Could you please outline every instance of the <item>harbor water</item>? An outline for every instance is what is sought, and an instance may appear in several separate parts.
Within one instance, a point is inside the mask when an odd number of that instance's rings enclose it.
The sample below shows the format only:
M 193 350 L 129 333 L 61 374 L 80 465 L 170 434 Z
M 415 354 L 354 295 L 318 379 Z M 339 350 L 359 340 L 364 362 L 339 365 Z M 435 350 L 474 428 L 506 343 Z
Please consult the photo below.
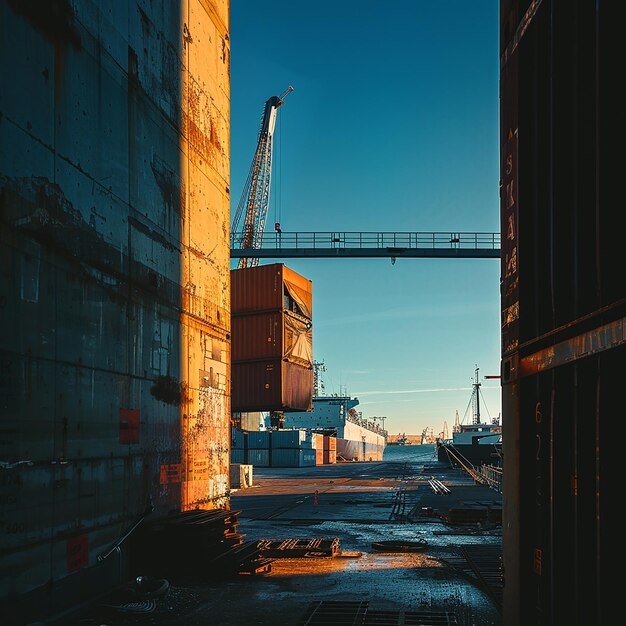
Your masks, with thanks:
M 426 465 L 437 460 L 436 444 L 423 444 L 421 445 L 387 445 L 384 451 L 383 460 L 393 462 L 406 462 Z

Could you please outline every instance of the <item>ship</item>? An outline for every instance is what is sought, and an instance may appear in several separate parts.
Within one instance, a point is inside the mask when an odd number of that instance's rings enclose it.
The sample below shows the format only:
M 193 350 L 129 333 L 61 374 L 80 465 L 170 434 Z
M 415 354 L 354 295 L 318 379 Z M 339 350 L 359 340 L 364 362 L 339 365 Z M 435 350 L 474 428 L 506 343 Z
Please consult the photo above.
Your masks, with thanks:
M 285 412 L 283 416 L 285 429 L 305 429 L 331 436 L 336 438 L 336 462 L 369 461 L 381 461 L 386 447 L 388 434 L 384 427 L 384 417 L 367 418 L 358 410 L 359 400 L 346 393 L 329 395 L 325 394 L 321 374 L 325 369 L 323 362 L 314 362 L 314 394 L 312 398 L 312 410 L 305 412 Z M 378 421 L 382 419 L 382 426 Z
M 475 377 L 472 387 L 471 405 L 473 409 L 472 421 L 468 423 L 459 423 L 458 412 L 457 413 L 451 439 L 437 439 L 437 459 L 453 465 L 477 467 L 486 464 L 501 467 L 503 462 L 502 447 L 502 429 L 499 416 L 488 422 L 482 421 L 480 412 L 481 398 L 478 366 L 475 370 Z

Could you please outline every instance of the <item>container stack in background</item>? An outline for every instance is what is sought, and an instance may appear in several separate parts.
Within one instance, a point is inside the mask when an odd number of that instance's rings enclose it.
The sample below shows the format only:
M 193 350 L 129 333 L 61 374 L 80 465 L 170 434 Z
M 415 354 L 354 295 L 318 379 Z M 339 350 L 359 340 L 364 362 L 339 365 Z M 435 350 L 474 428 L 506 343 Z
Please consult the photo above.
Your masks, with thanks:
M 231 331 L 232 363 L 231 408 L 233 412 L 279 411 L 310 411 L 312 407 L 313 384 L 312 317 L 312 282 L 281 264 L 276 264 L 231 270 Z
M 244 448 L 244 452 L 247 452 L 246 463 L 258 467 L 270 467 L 270 446 L 269 431 L 249 431 L 244 433 L 244 444 L 247 444 L 247 448 Z
M 334 464 L 337 462 L 336 453 L 336 447 L 337 441 L 335 437 L 328 436 L 324 436 L 323 447 L 323 464 Z
M 311 467 L 319 465 L 336 463 L 336 437 L 327 436 L 304 429 L 295 429 L 256 431 L 245 432 L 233 427 L 231 431 L 231 464 L 247 464 L 258 467 Z
M 271 467 L 308 467 L 316 465 L 316 449 L 317 435 L 309 431 L 296 429 L 294 430 L 288 430 L 266 431 L 270 434 L 271 456 Z

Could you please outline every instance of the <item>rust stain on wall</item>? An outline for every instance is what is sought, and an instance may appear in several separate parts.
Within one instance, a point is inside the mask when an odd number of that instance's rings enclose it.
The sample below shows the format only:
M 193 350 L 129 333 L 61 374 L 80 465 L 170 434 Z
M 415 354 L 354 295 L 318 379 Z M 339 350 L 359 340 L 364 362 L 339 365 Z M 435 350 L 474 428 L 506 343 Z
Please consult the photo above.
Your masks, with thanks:
M 0 526 L 6 533 L 0 571 L 16 571 L 17 575 L 0 577 L 0 599 L 40 589 L 45 593 L 71 572 L 77 585 L 101 583 L 81 572 L 95 564 L 154 503 L 154 517 L 185 509 L 228 507 L 230 398 L 229 99 L 228 0 L 193 0 L 183 3 L 140 3 L 123 0 L 104 9 L 94 0 L 12 1 L 0 4 L 1 70 L 11 88 L 0 93 L 0 143 L 16 149 L 0 151 L 0 394 L 0 462 Z M 111 576 L 122 579 L 126 573 L 116 560 Z
M 181 315 L 182 341 L 182 361 L 184 365 L 186 396 L 181 406 L 182 414 L 183 460 L 182 509 L 228 507 L 229 474 L 230 374 L 230 251 L 224 235 L 229 229 L 229 197 L 225 190 L 229 185 L 228 160 L 228 133 L 229 90 L 224 90 L 226 71 L 223 65 L 214 61 L 223 53 L 217 45 L 223 25 L 218 16 L 224 13 L 224 3 L 191 3 L 189 13 L 183 16 L 184 32 L 183 65 L 188 71 L 184 76 L 182 98 L 182 170 L 187 186 L 186 210 L 181 238 L 185 246 L 181 275 L 183 311 Z M 216 56 L 205 54 L 208 45 Z M 207 12 L 207 4 L 213 9 Z

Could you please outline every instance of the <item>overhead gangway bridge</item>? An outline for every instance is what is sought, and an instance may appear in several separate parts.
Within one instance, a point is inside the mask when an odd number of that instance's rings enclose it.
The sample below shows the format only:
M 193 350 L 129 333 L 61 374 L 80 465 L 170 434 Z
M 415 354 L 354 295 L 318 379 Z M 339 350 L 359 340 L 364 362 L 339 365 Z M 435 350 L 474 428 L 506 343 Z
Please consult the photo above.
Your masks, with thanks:
M 259 239 L 257 248 L 241 248 L 241 233 L 231 233 L 231 258 L 335 258 L 339 257 L 352 258 L 390 258 L 394 260 L 398 258 L 500 258 L 500 232 L 356 232 L 338 231 L 336 232 L 283 232 L 265 233 Z

